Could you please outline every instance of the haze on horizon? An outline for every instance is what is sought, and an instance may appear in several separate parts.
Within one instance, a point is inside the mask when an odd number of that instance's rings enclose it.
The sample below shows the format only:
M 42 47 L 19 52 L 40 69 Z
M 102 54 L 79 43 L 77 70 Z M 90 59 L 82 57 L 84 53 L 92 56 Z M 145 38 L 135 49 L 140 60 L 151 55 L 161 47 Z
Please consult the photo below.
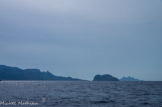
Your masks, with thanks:
M 42 71 L 49 71 L 56 75 L 67 76 L 90 80 L 97 74 L 110 74 L 121 79 L 122 76 L 131 76 L 143 80 L 158 81 L 158 80 L 162 81 L 162 7 L 162 0 L 0 0 L 0 64 L 12 66 L 16 66 L 22 68 L 38 68 Z

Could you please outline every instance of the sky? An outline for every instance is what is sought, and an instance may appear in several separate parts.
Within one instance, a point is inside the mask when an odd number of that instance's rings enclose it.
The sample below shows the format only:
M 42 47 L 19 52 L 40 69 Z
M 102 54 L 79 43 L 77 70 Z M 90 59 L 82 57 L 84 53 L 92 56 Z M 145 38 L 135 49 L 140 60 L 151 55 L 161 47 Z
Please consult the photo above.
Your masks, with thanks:
M 154 81 L 162 81 L 162 7 L 162 0 L 0 0 L 0 64 L 19 67 L 24 69 L 29 68 L 37 68 L 43 71 L 51 71 L 54 75 L 65 76 L 69 76 L 81 79 L 92 80 L 96 74 L 110 74 L 118 78 L 125 76 L 132 76 L 141 80 Z

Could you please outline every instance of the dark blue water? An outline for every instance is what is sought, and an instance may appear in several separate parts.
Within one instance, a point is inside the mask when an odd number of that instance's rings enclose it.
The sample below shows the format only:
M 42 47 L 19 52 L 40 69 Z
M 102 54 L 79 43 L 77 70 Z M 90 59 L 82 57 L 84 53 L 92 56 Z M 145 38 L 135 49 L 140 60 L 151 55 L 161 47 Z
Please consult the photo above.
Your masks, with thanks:
M 94 82 L 82 81 L 80 82 L 58 81 L 7 81 L 1 81 L 0 84 L 0 107 L 22 107 L 20 106 L 27 107 L 162 107 L 162 82 Z

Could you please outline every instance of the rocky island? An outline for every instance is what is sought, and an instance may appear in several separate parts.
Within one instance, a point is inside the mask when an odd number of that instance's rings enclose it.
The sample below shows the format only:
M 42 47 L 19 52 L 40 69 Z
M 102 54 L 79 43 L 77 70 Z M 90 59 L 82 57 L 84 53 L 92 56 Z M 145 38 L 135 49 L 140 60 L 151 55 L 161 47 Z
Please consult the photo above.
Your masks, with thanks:
M 119 79 L 115 77 L 112 77 L 114 76 L 107 74 L 103 75 L 99 75 L 99 74 L 95 76 L 93 80 L 94 81 L 119 81 Z
M 127 77 L 123 77 L 119 80 L 122 81 L 143 81 L 130 76 Z

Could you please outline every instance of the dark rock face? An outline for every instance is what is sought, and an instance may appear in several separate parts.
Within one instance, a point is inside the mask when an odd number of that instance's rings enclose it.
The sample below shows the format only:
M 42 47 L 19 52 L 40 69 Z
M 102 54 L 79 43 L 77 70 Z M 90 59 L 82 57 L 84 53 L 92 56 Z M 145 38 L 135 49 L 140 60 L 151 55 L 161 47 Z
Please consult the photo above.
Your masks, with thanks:
M 15 67 L 11 67 L 3 65 L 0 65 L 0 80 L 64 80 L 68 81 L 79 80 L 79 79 L 72 78 L 70 77 L 66 77 L 56 76 L 51 73 L 47 71 L 48 72 L 42 72 L 38 69 L 25 69 L 25 70 Z
M 108 74 L 104 74 L 106 75 L 96 75 L 93 80 L 94 81 L 119 81 L 117 78 L 112 76 Z

